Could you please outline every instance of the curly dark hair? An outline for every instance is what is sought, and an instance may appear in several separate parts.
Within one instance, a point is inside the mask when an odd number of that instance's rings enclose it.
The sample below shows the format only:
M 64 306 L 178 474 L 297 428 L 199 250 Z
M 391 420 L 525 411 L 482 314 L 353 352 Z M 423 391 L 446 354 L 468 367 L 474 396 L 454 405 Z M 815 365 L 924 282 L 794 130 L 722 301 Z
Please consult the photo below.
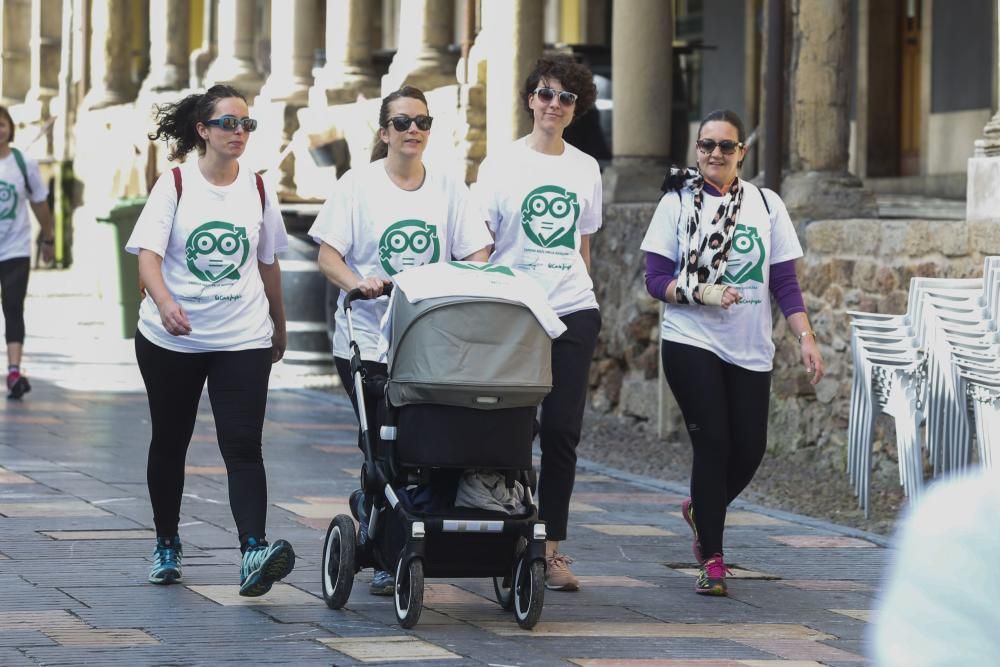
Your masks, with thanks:
M 168 157 L 171 161 L 182 158 L 196 148 L 201 154 L 206 150 L 205 143 L 197 131 L 196 124 L 211 118 L 218 100 L 235 97 L 247 101 L 244 95 L 231 86 L 220 84 L 211 87 L 205 93 L 189 95 L 175 103 L 156 106 L 156 132 L 148 135 L 150 140 L 155 141 L 161 138 L 168 142 L 174 141 Z
M 529 115 L 533 113 L 528 105 L 530 95 L 538 88 L 541 82 L 551 79 L 559 80 L 564 90 L 577 94 L 577 98 L 574 110 L 574 121 L 593 108 L 597 95 L 597 89 L 593 82 L 593 75 L 590 69 L 569 56 L 558 55 L 540 58 L 532 71 L 526 79 L 521 95 L 524 107 Z

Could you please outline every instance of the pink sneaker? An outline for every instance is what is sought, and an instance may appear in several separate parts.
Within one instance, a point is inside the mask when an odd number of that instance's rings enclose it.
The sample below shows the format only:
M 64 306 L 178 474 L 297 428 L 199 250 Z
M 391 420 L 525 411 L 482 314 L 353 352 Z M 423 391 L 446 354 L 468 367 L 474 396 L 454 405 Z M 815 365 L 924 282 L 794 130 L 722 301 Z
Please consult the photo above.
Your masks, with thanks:
M 31 390 L 31 386 L 27 378 L 18 371 L 14 370 L 9 372 L 7 378 L 8 398 L 20 399 L 25 394 Z
M 681 504 L 682 515 L 692 531 L 693 535 L 693 553 L 699 565 L 703 564 L 705 560 L 703 556 L 694 517 L 692 502 L 691 498 L 686 498 Z
M 725 579 L 727 574 L 733 574 L 726 566 L 722 554 L 717 553 L 703 563 L 698 576 L 695 589 L 698 594 L 717 596 L 727 596 L 727 588 Z

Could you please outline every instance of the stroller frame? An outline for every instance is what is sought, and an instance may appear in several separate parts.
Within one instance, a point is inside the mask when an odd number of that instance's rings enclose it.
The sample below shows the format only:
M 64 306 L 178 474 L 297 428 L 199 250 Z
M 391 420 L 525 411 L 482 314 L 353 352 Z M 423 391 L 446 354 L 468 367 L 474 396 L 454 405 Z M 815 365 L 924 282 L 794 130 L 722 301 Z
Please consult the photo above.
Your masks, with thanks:
M 424 513 L 407 507 L 392 488 L 429 479 L 429 468 L 400 467 L 395 460 L 396 418 L 398 410 L 389 404 L 383 387 L 377 387 L 388 423 L 379 425 L 377 452 L 369 425 L 369 412 L 364 393 L 376 380 L 367 376 L 355 338 L 351 310 L 353 301 L 368 298 L 355 288 L 345 296 L 344 304 L 351 350 L 351 368 L 360 429 L 359 442 L 365 456 L 360 479 L 368 512 L 367 539 L 363 544 L 350 516 L 339 515 L 331 521 L 324 545 L 322 564 L 323 599 L 332 610 L 344 607 L 350 595 L 355 574 L 365 567 L 373 567 L 395 573 L 394 601 L 397 619 L 402 627 L 411 628 L 418 622 L 423 606 L 424 576 L 453 578 L 492 577 L 496 599 L 504 610 L 513 611 L 518 625 L 528 630 L 537 623 L 543 606 L 545 586 L 545 523 L 540 521 L 532 493 L 535 486 L 534 470 L 505 470 L 509 488 L 515 479 L 523 483 L 526 514 L 508 516 L 498 512 L 455 507 L 443 513 Z M 393 285 L 388 285 L 383 294 L 389 295 Z

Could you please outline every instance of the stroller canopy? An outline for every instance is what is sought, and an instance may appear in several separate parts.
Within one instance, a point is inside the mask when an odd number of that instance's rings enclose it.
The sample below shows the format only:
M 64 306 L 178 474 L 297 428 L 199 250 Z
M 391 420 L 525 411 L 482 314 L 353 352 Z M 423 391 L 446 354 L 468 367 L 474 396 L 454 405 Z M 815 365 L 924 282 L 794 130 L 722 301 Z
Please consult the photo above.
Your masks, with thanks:
M 530 309 L 519 303 L 493 297 L 451 296 L 426 299 L 411 304 L 402 294 L 395 294 L 390 306 L 391 334 L 388 356 L 389 377 L 388 397 L 393 406 L 427 403 L 484 409 L 502 409 L 538 405 L 551 388 L 551 339 Z

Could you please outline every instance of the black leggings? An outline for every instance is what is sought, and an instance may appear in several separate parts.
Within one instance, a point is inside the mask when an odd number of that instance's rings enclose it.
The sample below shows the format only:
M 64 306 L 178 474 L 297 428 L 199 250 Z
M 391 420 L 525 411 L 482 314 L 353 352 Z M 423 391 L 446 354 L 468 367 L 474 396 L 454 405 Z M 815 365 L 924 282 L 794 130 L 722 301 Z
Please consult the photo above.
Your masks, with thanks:
M 342 385 L 349 396 L 357 419 L 359 415 L 354 386 L 354 377 L 351 373 L 350 360 L 334 356 L 334 363 Z M 375 430 L 377 426 L 376 407 L 371 400 L 366 400 L 365 404 L 368 427 L 373 445 L 375 441 Z M 387 364 L 362 360 L 362 365 L 368 377 L 383 376 L 387 375 Z M 360 438 L 360 429 L 359 427 L 358 446 L 363 450 Z
M 666 379 L 680 407 L 693 447 L 693 468 L 691 478 L 691 495 L 702 552 L 706 557 L 723 552 L 723 532 L 727 507 L 751 481 L 763 458 L 766 448 L 771 373 L 752 371 L 725 362 L 712 352 L 691 345 L 662 341 L 661 351 Z
M 206 379 L 221 453 L 227 469 L 230 505 L 238 530 L 241 548 L 245 551 L 248 537 L 264 540 L 267 502 L 266 478 L 262 457 L 262 434 L 271 362 L 271 348 L 232 351 L 183 353 L 165 349 L 153 343 L 137 332 L 135 339 L 136 357 L 146 387 L 151 415 L 152 431 L 147 468 L 147 480 L 157 534 L 160 538 L 177 535 L 183 486 L 186 453 L 193 433 L 199 403 Z
M 596 308 L 571 313 L 560 318 L 568 329 L 552 344 L 552 375 L 553 389 L 542 402 L 540 417 L 540 437 L 541 458 L 539 482 L 539 515 L 546 523 L 547 539 L 554 541 L 566 540 L 570 499 L 574 485 L 577 459 L 576 449 L 581 437 L 582 424 L 589 382 L 589 370 L 601 325 L 601 314 Z
M 24 307 L 29 275 L 30 261 L 29 257 L 19 257 L 0 261 L 0 299 L 6 324 L 5 338 L 7 343 L 23 343 L 25 338 Z

